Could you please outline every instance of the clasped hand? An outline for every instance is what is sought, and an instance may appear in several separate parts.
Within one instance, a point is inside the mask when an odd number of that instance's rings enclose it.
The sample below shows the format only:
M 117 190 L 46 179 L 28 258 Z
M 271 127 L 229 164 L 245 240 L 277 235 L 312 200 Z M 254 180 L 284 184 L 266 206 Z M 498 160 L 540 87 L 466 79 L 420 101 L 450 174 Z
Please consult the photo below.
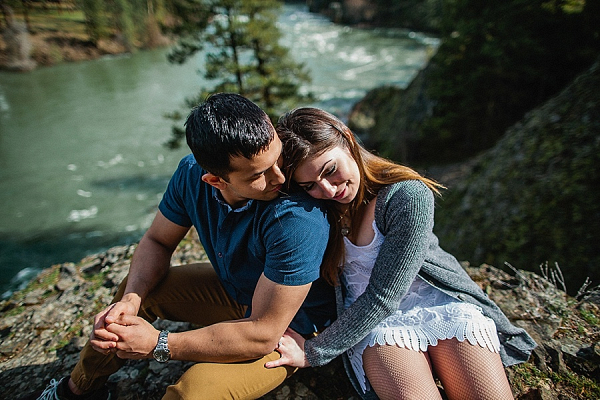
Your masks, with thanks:
M 151 357 L 152 352 L 156 345 L 159 333 L 152 325 L 143 319 L 137 316 L 137 307 L 131 302 L 122 300 L 108 307 L 104 310 L 96 315 L 94 319 L 94 327 L 90 337 L 90 343 L 93 349 L 104 354 L 116 353 L 119 358 L 126 359 L 142 359 Z

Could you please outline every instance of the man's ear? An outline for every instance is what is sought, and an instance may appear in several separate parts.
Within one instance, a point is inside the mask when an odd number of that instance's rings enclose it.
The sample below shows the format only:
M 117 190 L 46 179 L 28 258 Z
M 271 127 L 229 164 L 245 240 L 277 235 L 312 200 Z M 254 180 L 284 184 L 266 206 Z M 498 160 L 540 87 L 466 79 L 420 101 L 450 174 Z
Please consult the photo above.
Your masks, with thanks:
M 220 190 L 224 190 L 227 186 L 227 182 L 222 179 L 222 178 L 211 173 L 207 172 L 201 177 L 202 181 Z

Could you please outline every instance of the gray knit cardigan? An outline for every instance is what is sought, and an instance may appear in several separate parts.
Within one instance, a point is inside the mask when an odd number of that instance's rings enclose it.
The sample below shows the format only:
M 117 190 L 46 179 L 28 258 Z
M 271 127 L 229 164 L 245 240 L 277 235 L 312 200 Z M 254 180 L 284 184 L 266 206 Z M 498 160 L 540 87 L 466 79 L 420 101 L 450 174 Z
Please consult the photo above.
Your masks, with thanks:
M 482 308 L 484 314 L 495 321 L 501 345 L 500 354 L 504 365 L 508 366 L 526 361 L 537 344 L 523 329 L 513 326 L 501 310 L 470 277 L 454 257 L 440 248 L 437 237 L 433 234 L 434 216 L 434 194 L 425 184 L 417 180 L 408 180 L 384 187 L 378 194 L 375 212 L 376 226 L 385 237 L 375 263 L 369 283 L 365 291 L 348 309 L 344 310 L 344 293 L 340 285 L 336 289 L 338 319 L 317 336 L 305 342 L 305 353 L 311 366 L 320 366 L 326 364 L 360 341 L 380 322 L 398 309 L 400 302 L 417 275 L 434 286 L 460 301 L 469 302 Z M 355 388 L 361 393 L 345 353 L 344 358 L 346 370 Z M 369 392 L 363 398 L 376 398 L 373 392 Z

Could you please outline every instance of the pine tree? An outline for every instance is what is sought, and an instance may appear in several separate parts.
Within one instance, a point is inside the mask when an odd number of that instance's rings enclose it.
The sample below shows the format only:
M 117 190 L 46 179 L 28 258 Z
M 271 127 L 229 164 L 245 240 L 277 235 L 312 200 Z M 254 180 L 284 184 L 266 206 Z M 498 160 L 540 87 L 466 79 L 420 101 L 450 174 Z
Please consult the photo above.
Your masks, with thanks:
M 106 19 L 104 13 L 104 2 L 100 0 L 79 0 L 78 3 L 84 14 L 86 30 L 90 39 L 94 45 L 97 45 L 99 40 L 104 36 L 107 28 L 106 23 Z
M 291 59 L 288 49 L 277 43 L 282 35 L 276 25 L 278 15 L 281 10 L 281 2 L 277 0 L 213 0 L 211 1 L 177 1 L 174 8 L 181 21 L 177 32 L 181 38 L 178 44 L 169 55 L 169 62 L 182 63 L 201 50 L 206 49 L 206 56 L 204 78 L 217 82 L 211 89 L 204 88 L 194 97 L 186 100 L 186 107 L 190 108 L 206 98 L 209 93 L 220 92 L 233 92 L 238 93 L 257 103 L 274 120 L 283 112 L 310 97 L 299 93 L 301 84 L 311 81 L 303 65 Z M 184 132 L 180 127 L 174 127 L 172 139 L 166 144 L 173 148 L 179 147 Z M 166 115 L 171 119 L 180 120 L 181 114 L 177 112 Z
M 166 8 L 170 4 L 170 0 L 78 0 L 78 5 L 84 14 L 86 29 L 91 41 L 97 46 L 100 39 L 107 37 L 113 33 L 117 33 L 127 51 L 134 51 L 141 46 L 154 47 L 156 43 L 160 42 L 162 33 L 160 27 L 162 19 L 168 14 Z

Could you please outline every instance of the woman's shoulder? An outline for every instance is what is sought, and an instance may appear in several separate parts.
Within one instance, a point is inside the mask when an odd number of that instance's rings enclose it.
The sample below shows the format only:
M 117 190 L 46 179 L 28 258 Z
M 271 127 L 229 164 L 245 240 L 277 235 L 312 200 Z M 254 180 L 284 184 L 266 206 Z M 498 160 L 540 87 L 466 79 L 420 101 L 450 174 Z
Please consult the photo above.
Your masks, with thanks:
M 402 203 L 408 201 L 425 201 L 429 199 L 433 199 L 433 193 L 429 187 L 424 182 L 414 179 L 406 180 L 385 186 L 378 192 L 377 199 L 378 205 L 382 205 L 392 203 Z
M 378 229 L 385 234 L 393 227 L 410 226 L 416 226 L 423 223 L 429 223 L 433 218 L 434 203 L 435 203 L 433 192 L 421 180 L 406 180 L 383 187 L 378 193 L 375 214 L 375 219 Z

